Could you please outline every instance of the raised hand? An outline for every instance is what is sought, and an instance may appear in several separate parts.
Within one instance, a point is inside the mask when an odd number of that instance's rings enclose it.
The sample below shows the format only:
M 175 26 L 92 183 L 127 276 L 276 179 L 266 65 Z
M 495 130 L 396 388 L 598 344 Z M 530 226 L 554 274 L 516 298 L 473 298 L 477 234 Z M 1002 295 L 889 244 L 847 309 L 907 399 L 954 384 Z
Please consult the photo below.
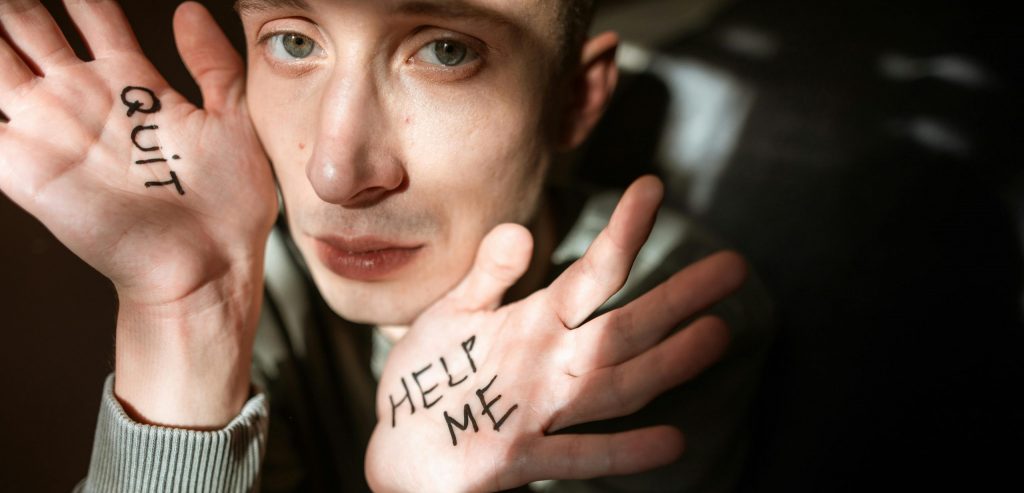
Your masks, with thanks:
M 720 357 L 728 345 L 728 330 L 720 320 L 710 316 L 697 319 L 686 328 L 665 338 L 679 324 L 738 288 L 745 277 L 745 264 L 735 253 L 718 253 L 680 272 L 630 304 L 583 323 L 624 284 L 636 254 L 649 234 L 662 192 L 658 180 L 646 176 L 633 184 L 623 197 L 607 226 L 584 255 L 547 288 L 521 301 L 498 308 L 502 295 L 526 270 L 532 243 L 529 233 L 517 225 L 500 225 L 483 240 L 473 269 L 456 289 L 425 312 L 392 351 L 380 381 L 377 399 L 378 422 L 367 455 L 366 467 L 369 484 L 378 491 L 495 491 L 543 479 L 581 479 L 638 472 L 674 461 L 683 449 L 682 435 L 674 428 L 659 426 L 609 435 L 550 434 L 568 426 L 626 415 L 641 408 L 656 396 L 697 374 Z
M 248 117 L 244 98 L 244 64 L 207 11 L 195 2 L 182 5 L 174 20 L 178 49 L 202 91 L 204 108 L 197 108 L 172 89 L 142 53 L 117 3 L 112 0 L 66 0 L 66 7 L 95 60 L 86 62 L 78 59 L 46 9 L 36 0 L 1 0 L 0 5 L 0 109 L 10 120 L 0 125 L 0 190 L 44 223 L 59 240 L 114 283 L 120 300 L 117 359 L 117 392 L 143 419 L 179 425 L 217 426 L 237 412 L 248 388 L 246 357 L 259 311 L 263 248 L 278 206 L 271 171 Z M 214 341 L 203 355 L 189 354 L 193 346 Z M 223 409 L 210 409 L 223 394 L 230 394 Z M 228 350 L 211 369 L 215 348 Z M 204 403 L 203 392 L 215 395 Z

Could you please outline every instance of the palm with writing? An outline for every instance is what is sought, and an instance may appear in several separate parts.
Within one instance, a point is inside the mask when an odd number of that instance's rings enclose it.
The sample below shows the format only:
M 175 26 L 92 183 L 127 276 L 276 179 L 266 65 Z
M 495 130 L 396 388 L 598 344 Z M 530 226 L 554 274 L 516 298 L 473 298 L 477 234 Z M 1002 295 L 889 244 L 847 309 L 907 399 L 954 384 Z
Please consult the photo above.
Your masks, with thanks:
M 523 274 L 529 261 L 532 242 L 529 233 L 517 225 L 500 225 L 483 240 L 473 269 L 458 287 L 426 311 L 393 349 L 382 376 L 377 398 L 378 421 L 366 458 L 367 477 L 375 491 L 482 491 L 507 489 L 540 479 L 578 479 L 637 472 L 669 463 L 682 451 L 682 435 L 672 427 L 658 426 L 608 435 L 550 435 L 568 426 L 626 415 L 639 409 L 656 396 L 690 378 L 718 359 L 728 345 L 728 330 L 717 317 L 702 317 L 672 336 L 665 337 L 676 325 L 738 288 L 745 276 L 744 262 L 734 253 L 721 253 L 694 264 L 626 306 L 583 322 L 623 285 L 637 252 L 648 236 L 662 193 L 658 180 L 646 176 L 633 184 L 623 197 L 609 223 L 585 254 L 548 287 L 521 301 L 498 308 L 503 293 Z
M 215 330 L 237 331 L 229 337 L 243 341 L 251 337 L 259 307 L 264 243 L 276 212 L 277 201 L 269 165 L 248 116 L 244 98 L 244 64 L 207 11 L 196 3 L 185 3 L 173 20 L 180 54 L 202 90 L 205 108 L 197 108 L 172 89 L 144 56 L 117 2 L 110 0 L 66 0 L 66 7 L 94 59 L 85 63 L 77 57 L 45 7 L 35 0 L 4 0 L 0 2 L 0 109 L 10 120 L 0 125 L 0 190 L 38 219 L 66 246 L 113 281 L 119 295 L 118 365 L 144 356 L 138 348 L 183 343 L 153 335 L 162 323 L 184 329 L 186 319 L 204 317 L 235 320 Z M 246 391 L 247 377 L 232 374 L 233 407 Z M 138 402 L 158 419 L 175 420 L 155 410 L 155 402 Z M 118 373 L 118 387 L 127 395 L 132 384 Z M 148 364 L 155 374 L 167 358 Z M 185 392 L 186 381 L 175 381 L 176 391 Z M 245 354 L 244 342 L 232 352 Z M 142 325 L 154 326 L 147 336 Z

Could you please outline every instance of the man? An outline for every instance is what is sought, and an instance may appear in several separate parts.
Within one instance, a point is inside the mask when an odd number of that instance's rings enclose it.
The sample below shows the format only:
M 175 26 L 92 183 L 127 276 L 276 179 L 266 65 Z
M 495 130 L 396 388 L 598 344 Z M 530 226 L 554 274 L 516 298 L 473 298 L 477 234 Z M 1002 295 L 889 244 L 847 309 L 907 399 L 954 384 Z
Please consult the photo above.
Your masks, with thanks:
M 115 1 L 67 1 L 65 5 L 96 60 L 84 63 L 76 58 L 45 9 L 33 0 L 0 2 L 0 108 L 11 120 L 0 128 L 0 188 L 43 222 L 60 240 L 115 283 L 119 300 L 115 373 L 106 388 L 86 490 L 246 491 L 333 490 L 360 485 L 362 450 L 368 484 L 380 490 L 494 490 L 546 479 L 583 479 L 642 472 L 677 460 L 682 437 L 657 414 L 623 422 L 603 420 L 659 408 L 647 402 L 714 363 L 726 349 L 730 333 L 718 317 L 696 315 L 741 284 L 745 271 L 735 254 L 720 254 L 671 276 L 704 247 L 686 247 L 677 234 L 665 241 L 673 253 L 647 254 L 645 274 L 616 296 L 653 224 L 662 189 L 652 177 L 633 183 L 600 234 L 589 234 L 589 221 L 608 221 L 608 195 L 576 201 L 543 190 L 557 153 L 577 147 L 597 122 L 616 83 L 614 34 L 584 40 L 588 1 L 239 1 L 250 56 L 246 68 L 201 5 L 186 2 L 174 19 L 179 51 L 203 92 L 204 109 L 195 108 L 174 92 L 143 57 Z M 734 474 L 740 456 L 737 422 L 749 396 L 750 367 L 757 367 L 757 338 L 743 338 L 746 362 L 719 372 L 724 388 L 705 383 L 704 415 L 685 410 L 678 393 L 661 406 L 720 436 L 699 443 L 695 470 L 682 463 L 627 484 L 648 486 L 667 477 L 712 491 L 731 482 L 714 468 Z M 288 225 L 268 238 L 278 207 L 267 155 L 274 166 Z M 595 422 L 603 434 L 554 433 Z M 269 297 L 262 303 L 265 260 Z

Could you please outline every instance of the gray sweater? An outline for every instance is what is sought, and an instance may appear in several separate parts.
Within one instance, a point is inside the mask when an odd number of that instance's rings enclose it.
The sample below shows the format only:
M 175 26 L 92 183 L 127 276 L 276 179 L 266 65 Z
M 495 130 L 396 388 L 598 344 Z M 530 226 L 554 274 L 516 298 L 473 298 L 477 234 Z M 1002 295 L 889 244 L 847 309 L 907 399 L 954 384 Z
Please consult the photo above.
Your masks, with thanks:
M 355 491 L 367 489 L 363 474 L 363 454 L 375 421 L 374 404 L 375 384 L 390 345 L 372 328 L 346 322 L 330 312 L 313 287 L 299 257 L 283 232 L 275 229 L 268 242 L 266 261 L 266 298 L 256 341 L 253 368 L 254 394 L 233 421 L 222 430 L 205 432 L 142 425 L 129 419 L 113 394 L 113 376 L 105 384 L 88 476 L 75 490 L 88 492 L 218 492 Z M 721 362 L 694 380 L 663 395 L 635 415 L 574 428 L 575 432 L 609 432 L 656 424 L 674 424 L 687 434 L 687 453 L 674 464 L 642 474 L 585 481 L 553 481 L 534 483 L 531 488 L 542 491 L 656 491 L 725 492 L 733 489 L 745 455 L 749 406 L 772 333 L 770 302 L 754 278 L 740 292 L 711 310 L 728 322 L 734 335 L 730 349 Z M 720 248 L 719 244 L 678 213 L 663 208 L 648 244 L 642 249 L 625 287 L 604 308 L 618 307 L 645 292 L 685 266 Z M 608 220 L 620 194 L 611 192 L 589 196 L 566 216 L 563 241 L 553 254 L 552 263 L 563 267 L 580 257 Z

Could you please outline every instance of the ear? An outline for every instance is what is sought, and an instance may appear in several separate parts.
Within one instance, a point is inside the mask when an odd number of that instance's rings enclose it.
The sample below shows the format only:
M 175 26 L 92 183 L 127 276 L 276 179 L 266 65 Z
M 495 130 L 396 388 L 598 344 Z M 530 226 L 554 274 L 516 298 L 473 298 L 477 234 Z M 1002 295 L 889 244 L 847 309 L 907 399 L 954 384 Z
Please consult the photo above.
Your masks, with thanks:
M 563 123 L 558 146 L 564 151 L 572 150 L 582 144 L 601 118 L 617 85 L 619 73 L 615 60 L 619 42 L 618 33 L 606 32 L 587 40 L 582 49 L 580 66 L 570 83 L 569 89 L 570 97 L 562 119 Z

